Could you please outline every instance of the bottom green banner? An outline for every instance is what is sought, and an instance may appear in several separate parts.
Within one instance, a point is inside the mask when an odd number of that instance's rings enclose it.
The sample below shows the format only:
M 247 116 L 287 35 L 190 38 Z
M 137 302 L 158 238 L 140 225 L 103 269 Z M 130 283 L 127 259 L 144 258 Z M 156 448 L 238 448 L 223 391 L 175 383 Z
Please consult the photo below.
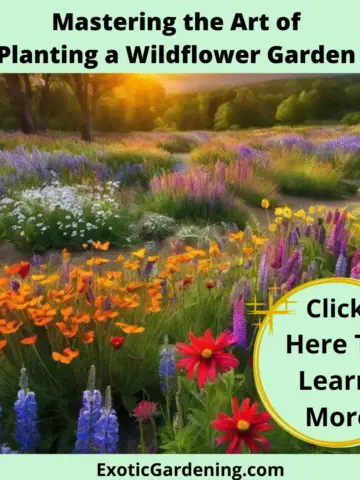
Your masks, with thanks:
M 2 455 L 0 462 L 1 480 L 12 480 L 30 475 L 37 480 L 70 480 L 82 478 L 93 480 L 105 477 L 110 478 L 138 479 L 163 478 L 215 478 L 219 477 L 240 480 L 247 477 L 252 478 L 283 478 L 287 480 L 293 480 L 314 479 L 320 477 L 332 480 L 345 478 L 349 480 L 357 478 L 360 467 L 360 456 L 352 454 L 296 455 L 247 455 L 242 455 L 65 455 Z

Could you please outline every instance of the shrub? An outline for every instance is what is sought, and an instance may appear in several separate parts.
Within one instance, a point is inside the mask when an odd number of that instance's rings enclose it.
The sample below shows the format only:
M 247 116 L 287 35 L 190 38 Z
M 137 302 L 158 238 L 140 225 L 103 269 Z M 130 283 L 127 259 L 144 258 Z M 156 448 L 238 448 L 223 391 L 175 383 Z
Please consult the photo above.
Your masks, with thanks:
M 194 147 L 198 146 L 198 141 L 197 141 L 189 135 L 172 135 L 159 142 L 159 147 L 166 151 L 170 153 L 190 153 Z
M 175 233 L 177 226 L 176 221 L 172 218 L 168 216 L 156 213 L 148 213 L 145 218 L 140 224 L 138 228 L 139 236 L 145 239 L 161 240 Z
M 54 183 L 48 186 L 25 190 L 18 194 L 4 198 L 0 202 L 0 238 L 12 241 L 22 250 L 43 251 L 49 248 L 59 248 L 66 247 L 74 249 L 82 249 L 82 244 L 97 241 L 110 241 L 117 246 L 127 246 L 131 242 L 133 215 L 127 208 L 119 207 L 115 197 L 115 189 L 119 185 L 115 183 L 109 183 L 104 186 L 98 186 L 94 189 L 88 186 L 64 186 L 58 183 Z
M 151 182 L 151 187 L 152 199 L 149 200 L 148 208 L 154 211 L 168 215 L 173 218 L 180 220 L 190 220 L 204 223 L 213 222 L 234 222 L 240 227 L 244 226 L 246 222 L 246 216 L 243 210 L 234 200 L 233 196 L 227 192 L 225 178 L 221 178 L 205 167 L 197 167 L 185 174 L 177 172 L 159 177 L 154 177 Z
M 353 112 L 347 114 L 342 118 L 341 123 L 345 125 L 350 125 L 348 126 L 356 125 L 360 124 L 360 112 Z

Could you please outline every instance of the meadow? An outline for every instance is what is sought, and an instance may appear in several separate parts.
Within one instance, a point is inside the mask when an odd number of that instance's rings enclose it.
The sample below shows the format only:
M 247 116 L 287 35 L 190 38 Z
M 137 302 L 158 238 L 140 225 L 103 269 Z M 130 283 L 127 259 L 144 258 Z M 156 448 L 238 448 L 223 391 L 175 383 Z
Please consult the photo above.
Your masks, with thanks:
M 360 279 L 360 210 L 358 206 L 358 188 L 360 184 L 360 127 L 279 128 L 218 132 L 159 132 L 116 135 L 99 135 L 94 143 L 85 143 L 68 134 L 33 136 L 0 131 L 0 453 L 259 453 L 325 453 L 326 449 L 306 444 L 288 435 L 270 419 L 257 398 L 252 371 L 252 349 L 259 322 L 250 304 L 255 297 L 266 304 L 270 287 L 277 299 L 297 285 L 316 279 L 336 276 Z M 358 453 L 357 447 L 346 451 Z

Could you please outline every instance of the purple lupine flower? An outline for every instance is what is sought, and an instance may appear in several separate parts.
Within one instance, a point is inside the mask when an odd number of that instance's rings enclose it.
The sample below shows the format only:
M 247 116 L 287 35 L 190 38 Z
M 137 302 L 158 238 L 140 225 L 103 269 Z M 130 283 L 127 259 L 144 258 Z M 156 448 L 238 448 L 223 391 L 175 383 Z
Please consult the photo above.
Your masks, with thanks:
M 360 247 L 358 247 L 351 261 L 351 269 L 353 269 L 360 261 Z
M 305 237 L 309 238 L 311 235 L 312 231 L 312 227 L 311 225 L 307 225 L 305 229 Z
M 59 280 L 59 284 L 62 285 L 66 285 L 70 283 L 70 274 L 71 268 L 70 264 L 66 264 L 62 266 L 62 270 L 61 275 Z
M 20 382 L 19 381 L 20 388 L 17 401 L 15 403 L 14 408 L 16 420 L 15 421 L 15 441 L 19 447 L 19 450 L 23 453 L 31 453 L 36 450 L 40 437 L 37 424 L 37 404 L 35 394 L 28 389 L 28 379 L 26 370 L 24 367 L 21 371 Z
M 20 283 L 17 281 L 12 279 L 10 282 L 10 286 L 11 290 L 13 290 L 15 293 L 19 291 L 20 287 Z
M 347 266 L 347 260 L 345 256 L 341 251 L 340 253 L 336 263 L 335 271 L 335 275 L 338 277 L 344 277 L 346 276 Z
M 334 223 L 331 229 L 330 234 L 328 238 L 327 244 L 327 248 L 332 251 L 334 249 L 335 243 L 336 228 L 336 224 Z
M 322 223 L 316 228 L 316 239 L 320 245 L 324 245 L 325 243 L 326 235 L 326 231 Z
M 288 278 L 285 284 L 284 290 L 287 292 L 295 285 L 296 281 L 296 276 L 295 274 L 291 274 Z
M 299 242 L 299 238 L 298 233 L 296 229 L 293 229 L 290 233 L 288 239 L 289 246 L 290 245 L 298 246 Z
M 253 263 L 252 259 L 248 259 L 244 265 L 243 268 L 246 270 L 250 269 Z
M 295 279 L 299 277 L 302 260 L 302 250 L 298 248 L 293 251 L 293 252 L 289 258 L 288 261 L 284 270 L 284 278 L 288 278 L 292 275 L 295 275 Z
M 313 260 L 309 265 L 306 272 L 307 274 L 307 279 L 308 281 L 312 280 L 315 276 L 317 272 L 317 265 L 315 260 Z
M 337 209 L 336 208 L 333 219 L 333 224 L 336 225 L 340 217 L 340 211 Z
M 34 267 L 39 270 L 41 267 L 41 256 L 37 254 L 33 254 L 32 261 Z
M 328 209 L 325 219 L 326 224 L 330 224 L 332 220 L 332 212 L 333 211 L 329 210 Z
M 265 247 L 260 262 L 258 276 L 258 288 L 261 294 L 263 295 L 266 293 L 268 285 L 269 272 L 268 255 L 269 250 L 269 246 L 267 243 Z
M 311 153 L 314 148 L 313 144 L 308 140 L 303 137 L 295 135 L 287 135 L 289 136 L 280 137 L 273 139 L 271 139 L 268 143 L 282 147 L 290 150 L 297 149 L 301 150 L 306 153 Z
M 159 369 L 160 385 L 161 392 L 166 395 L 174 389 L 176 376 L 175 357 L 174 349 L 169 347 L 166 343 L 162 349 L 160 355 Z
M 109 311 L 111 308 L 111 303 L 112 305 L 111 299 L 110 297 L 106 297 L 103 302 L 103 308 L 105 311 Z
M 238 298 L 243 295 L 244 299 L 248 298 L 250 294 L 250 284 L 248 280 L 244 278 L 243 278 L 238 281 L 234 283 L 231 294 L 229 300 L 230 305 L 233 306 Z
M 109 453 L 118 453 L 119 431 L 119 426 L 117 416 L 115 411 L 112 407 L 111 387 L 109 385 L 106 390 L 104 406 L 100 412 L 100 417 L 94 427 L 94 445 L 97 452 L 102 454 Z
M 340 277 L 344 277 L 346 276 L 347 268 L 346 247 L 346 243 L 344 242 L 343 241 L 340 251 L 336 264 L 335 271 L 335 276 Z
M 246 349 L 247 347 L 247 322 L 245 314 L 245 307 L 244 296 L 240 296 L 235 302 L 233 310 L 233 334 L 236 346 Z
M 276 270 L 279 270 L 284 264 L 286 260 L 286 255 L 285 240 L 283 236 L 279 239 L 279 240 L 275 250 L 275 253 L 273 262 L 271 263 L 271 267 Z
M 95 426 L 100 418 L 100 413 L 102 406 L 102 397 L 101 392 L 95 389 L 96 374 L 94 365 L 90 370 L 87 390 L 83 392 L 83 396 L 82 407 L 79 414 L 75 448 L 74 453 L 82 454 L 91 453 L 94 448 L 94 444 Z
M 355 279 L 360 280 L 360 263 L 354 265 L 351 270 L 350 278 L 351 278 Z

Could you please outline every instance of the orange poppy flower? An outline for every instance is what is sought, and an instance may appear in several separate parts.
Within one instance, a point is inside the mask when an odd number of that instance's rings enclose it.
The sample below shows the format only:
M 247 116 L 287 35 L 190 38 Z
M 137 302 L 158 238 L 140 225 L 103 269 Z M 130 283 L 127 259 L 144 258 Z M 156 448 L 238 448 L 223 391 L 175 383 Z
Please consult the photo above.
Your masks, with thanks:
M 107 251 L 110 245 L 110 243 L 109 241 L 102 243 L 99 241 L 97 241 L 93 243 L 93 247 L 96 249 L 104 251 Z
M 124 260 L 124 256 L 122 255 L 118 255 L 116 259 L 117 262 L 122 262 Z
M 124 263 L 124 267 L 127 268 L 128 268 L 132 270 L 137 270 L 139 267 L 139 261 L 136 261 L 132 262 L 128 261 Z
M 5 334 L 9 334 L 16 333 L 23 324 L 23 322 L 17 321 L 16 320 L 7 322 L 6 320 L 2 319 L 0 321 L 0 333 Z
M 90 323 L 90 315 L 79 312 L 77 312 L 77 313 L 75 316 L 71 317 L 71 321 L 76 324 L 83 324 Z
M 151 313 L 157 313 L 161 311 L 161 306 L 157 303 L 153 303 L 152 305 L 147 307 L 146 310 L 146 312 Z
M 63 309 L 61 309 L 61 313 L 63 317 L 65 322 L 69 319 L 70 316 L 73 312 L 73 307 L 71 306 L 68 307 Z
M 78 324 L 67 324 L 64 322 L 57 322 L 56 325 L 60 331 L 65 337 L 69 338 L 73 338 L 77 333 L 79 329 L 79 328 Z
M 130 283 L 125 287 L 127 292 L 130 293 L 131 293 L 137 290 L 143 286 L 144 285 L 143 282 L 134 282 Z
M 36 336 L 38 335 L 33 335 L 35 336 L 26 337 L 20 340 L 20 343 L 24 345 L 31 345 L 35 344 L 36 341 L 38 337 Z
M 226 273 L 230 268 L 231 267 L 231 263 L 229 262 L 225 262 L 227 263 L 218 264 L 217 269 L 218 267 L 218 270 Z
M 4 340 L 0 340 L 0 351 L 4 349 L 7 344 L 8 341 L 5 339 Z
M 221 253 L 221 251 L 218 245 L 214 242 L 210 242 L 209 253 L 210 256 L 219 256 Z
M 118 312 L 113 312 L 105 310 L 97 309 L 94 314 L 94 321 L 99 322 L 104 322 L 108 320 L 116 317 L 119 315 Z
M 195 249 L 189 246 L 187 246 L 186 249 L 185 249 L 192 258 L 196 257 L 204 257 L 206 256 L 206 252 L 202 250 L 198 249 Z
M 122 272 L 116 271 L 108 271 L 107 273 L 106 271 L 106 276 L 111 280 L 117 279 L 121 278 L 122 274 Z
M 35 297 L 31 300 L 28 302 L 27 301 L 27 306 L 32 307 L 36 306 L 39 303 L 43 300 L 43 296 L 38 296 L 36 297 Z
M 64 348 L 63 353 L 55 352 L 52 353 L 52 356 L 55 361 L 65 364 L 70 364 L 74 358 L 78 357 L 80 353 L 79 350 L 72 350 L 69 348 Z
M 94 341 L 95 337 L 95 332 L 93 331 L 87 331 L 82 334 L 81 338 L 84 344 L 90 344 Z
M 149 256 L 147 260 L 150 263 L 155 263 L 159 260 L 159 256 Z
M 244 237 L 244 232 L 242 231 L 240 231 L 236 233 L 231 233 L 229 234 L 229 238 L 230 242 L 242 241 Z
M 82 248 L 86 249 L 90 246 L 88 244 L 84 243 L 83 245 L 82 243 Z
M 39 326 L 43 326 L 49 323 L 53 320 L 57 313 L 57 310 L 52 308 L 49 304 L 44 304 L 40 309 L 32 308 L 28 308 L 28 312 L 34 321 L 35 325 Z
M 105 264 L 109 263 L 109 259 L 107 259 L 99 257 L 93 257 L 87 261 L 86 264 L 90 266 L 97 265 Z
M 246 256 L 251 256 L 254 250 L 252 247 L 245 247 L 244 246 L 243 251 Z
M 125 323 L 121 322 L 116 322 L 115 325 L 120 327 L 123 332 L 124 330 L 124 333 L 131 334 L 136 333 L 140 333 L 144 332 L 145 328 L 140 326 L 133 325 L 129 325 Z
M 31 266 L 29 262 L 25 262 L 21 262 L 10 266 L 5 266 L 4 268 L 5 272 L 9 274 L 10 275 L 18 274 L 24 279 L 26 278 L 30 270 Z

